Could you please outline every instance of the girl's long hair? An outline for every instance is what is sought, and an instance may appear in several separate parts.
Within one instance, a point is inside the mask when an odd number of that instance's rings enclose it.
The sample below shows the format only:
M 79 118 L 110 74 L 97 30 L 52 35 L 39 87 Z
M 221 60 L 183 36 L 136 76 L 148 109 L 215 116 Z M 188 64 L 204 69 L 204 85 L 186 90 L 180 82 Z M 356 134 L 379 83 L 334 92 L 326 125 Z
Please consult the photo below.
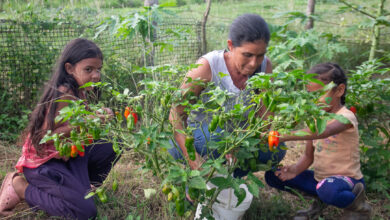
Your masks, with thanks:
M 75 96 L 79 98 L 78 84 L 74 77 L 67 72 L 65 68 L 65 64 L 68 63 L 75 66 L 81 60 L 89 58 L 98 58 L 103 60 L 103 56 L 101 51 L 97 45 L 91 41 L 86 39 L 78 38 L 69 42 L 65 47 L 61 55 L 56 64 L 52 77 L 45 85 L 43 94 L 41 96 L 37 105 L 31 114 L 29 124 L 22 136 L 24 140 L 28 136 L 39 155 L 42 150 L 42 146 L 39 143 L 48 130 L 53 130 L 55 123 L 55 117 L 58 104 L 55 100 L 59 99 L 63 94 L 59 91 L 59 87 L 62 86 L 66 87 Z M 45 129 L 43 126 L 46 121 L 47 125 Z

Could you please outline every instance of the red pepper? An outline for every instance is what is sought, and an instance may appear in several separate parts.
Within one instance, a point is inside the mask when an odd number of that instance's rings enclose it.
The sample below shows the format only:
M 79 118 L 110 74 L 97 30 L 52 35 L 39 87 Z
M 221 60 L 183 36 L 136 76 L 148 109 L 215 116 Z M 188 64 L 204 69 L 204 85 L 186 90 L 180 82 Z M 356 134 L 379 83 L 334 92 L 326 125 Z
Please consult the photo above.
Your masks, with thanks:
M 136 124 L 138 120 L 138 116 L 135 111 L 131 108 L 130 107 L 126 107 L 125 110 L 124 115 L 126 119 L 127 119 L 130 114 L 131 114 L 134 120 L 134 125 Z
M 92 144 L 93 143 L 93 139 L 92 135 L 88 134 L 87 137 L 89 144 Z
M 83 157 L 85 154 L 85 149 L 84 145 L 81 145 L 84 151 L 81 151 L 77 150 L 79 156 Z
M 357 110 L 355 106 L 351 106 L 350 109 L 355 115 L 357 111 Z
M 269 132 L 268 141 L 270 151 L 275 151 L 277 147 L 279 144 L 279 133 L 276 131 L 271 131 Z
M 71 148 L 70 157 L 74 157 L 73 158 L 77 156 L 77 150 L 78 152 L 77 147 L 76 145 L 72 145 Z

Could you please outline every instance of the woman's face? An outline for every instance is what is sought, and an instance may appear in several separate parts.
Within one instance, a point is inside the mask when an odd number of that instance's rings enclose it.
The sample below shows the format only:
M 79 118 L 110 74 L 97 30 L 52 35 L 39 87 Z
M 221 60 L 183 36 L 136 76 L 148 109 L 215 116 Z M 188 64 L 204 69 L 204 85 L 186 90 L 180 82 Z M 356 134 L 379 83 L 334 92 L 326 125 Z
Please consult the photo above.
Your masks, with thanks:
M 76 80 L 79 86 L 81 86 L 89 82 L 93 82 L 95 83 L 100 81 L 101 76 L 102 60 L 99 58 L 87 58 L 80 61 L 74 65 L 72 65 L 69 63 L 65 64 L 67 72 L 72 75 Z M 86 90 L 90 90 L 93 88 L 91 87 L 87 87 Z
M 254 42 L 246 42 L 237 47 L 233 46 L 231 40 L 228 40 L 228 46 L 233 58 L 234 65 L 240 74 L 248 76 L 252 75 L 255 71 L 261 64 L 263 62 L 264 56 L 267 51 L 267 44 L 262 40 L 258 40 Z

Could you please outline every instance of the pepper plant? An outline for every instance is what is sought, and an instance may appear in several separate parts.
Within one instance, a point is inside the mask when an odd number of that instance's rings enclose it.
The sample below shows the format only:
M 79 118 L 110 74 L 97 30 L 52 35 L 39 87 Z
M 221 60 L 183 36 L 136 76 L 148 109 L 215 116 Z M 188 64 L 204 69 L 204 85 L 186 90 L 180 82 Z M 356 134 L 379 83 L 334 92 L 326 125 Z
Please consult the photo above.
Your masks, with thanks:
M 300 70 L 295 70 L 287 73 L 257 74 L 249 79 L 246 94 L 235 98 L 231 109 L 227 109 L 224 104 L 232 99 L 232 94 L 211 83 L 205 84 L 196 80 L 191 83 L 201 83 L 211 89 L 204 93 L 210 95 L 209 101 L 203 101 L 202 97 L 196 98 L 186 90 L 178 89 L 183 75 L 197 65 L 181 66 L 166 65 L 158 67 L 144 67 L 137 69 L 146 77 L 137 84 L 139 93 L 132 93 L 118 85 L 106 83 L 88 83 L 82 87 L 98 86 L 104 100 L 86 105 L 83 100 L 67 101 L 69 105 L 61 110 L 56 120 L 60 122 L 67 122 L 79 130 L 69 137 L 49 132 L 41 142 L 53 140 L 58 150 L 65 156 L 70 155 L 69 147 L 76 145 L 78 150 L 82 151 L 82 145 L 87 145 L 92 136 L 94 141 L 113 143 L 113 150 L 119 155 L 125 150 L 132 150 L 142 155 L 142 171 L 152 172 L 161 184 L 161 191 L 167 195 L 167 200 L 178 215 L 188 218 L 195 209 L 186 199 L 186 190 L 195 204 L 202 203 L 202 217 L 212 218 L 212 205 L 217 201 L 217 197 L 223 189 L 233 188 L 238 200 L 237 207 L 246 197 L 246 191 L 238 186 L 245 183 L 253 196 L 259 196 L 259 188 L 264 185 L 253 173 L 262 170 L 269 170 L 277 168 L 277 163 L 272 159 L 265 164 L 258 163 L 256 158 L 263 152 L 270 151 L 267 143 L 269 130 L 277 131 L 281 135 L 307 125 L 315 132 L 323 133 L 327 121 L 335 117 L 339 120 L 346 121 L 344 117 L 337 117 L 322 110 L 318 99 L 327 90 L 331 88 L 333 84 L 326 85 L 322 91 L 307 93 L 305 85 L 309 82 L 322 83 L 313 77 L 316 74 L 307 74 Z M 203 157 L 204 162 L 199 170 L 191 170 L 186 160 L 174 160 L 167 150 L 177 146 L 173 135 L 174 129 L 168 119 L 170 109 L 177 105 L 183 105 L 189 115 L 192 110 L 203 109 L 207 113 L 214 114 L 209 130 L 210 134 L 221 137 L 216 141 L 207 141 L 208 153 Z M 233 171 L 238 168 L 248 172 L 247 178 L 233 178 Z M 114 117 L 104 116 L 103 107 L 110 107 L 115 113 Z M 193 141 L 189 139 L 186 145 L 188 151 L 194 155 Z M 178 131 L 192 137 L 192 129 L 188 127 Z M 91 193 L 86 197 L 93 196 L 96 192 L 102 198 L 105 191 L 101 189 Z M 233 155 L 234 160 L 226 159 L 228 155 Z M 295 135 L 306 135 L 306 132 L 299 132 Z M 279 150 L 271 148 L 274 153 Z M 105 188 L 107 183 L 100 187 Z

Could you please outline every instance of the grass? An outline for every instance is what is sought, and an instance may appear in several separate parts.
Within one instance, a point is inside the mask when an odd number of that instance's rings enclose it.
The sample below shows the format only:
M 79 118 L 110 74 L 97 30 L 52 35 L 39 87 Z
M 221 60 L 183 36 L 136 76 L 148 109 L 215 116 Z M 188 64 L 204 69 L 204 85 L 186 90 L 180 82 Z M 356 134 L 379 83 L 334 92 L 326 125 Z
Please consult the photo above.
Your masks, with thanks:
M 98 199 L 94 199 L 98 209 L 98 219 L 129 219 L 138 217 L 141 219 L 154 219 L 159 220 L 178 219 L 169 206 L 164 195 L 160 191 L 160 184 L 156 178 L 148 172 L 144 173 L 139 169 L 144 159 L 132 151 L 126 151 L 122 157 L 110 173 L 106 180 L 106 185 L 108 198 L 108 202 L 103 204 Z M 290 219 L 294 215 L 295 211 L 309 206 L 312 201 L 301 201 L 299 198 L 288 193 L 280 192 L 265 185 L 265 188 L 261 189 L 259 198 L 254 199 L 251 206 L 244 216 L 244 220 L 261 219 Z M 3 179 L 6 173 L 11 171 L 19 156 L 21 149 L 12 144 L 0 142 L 0 158 L 2 162 L 0 164 L 0 171 L 1 179 Z M 390 214 L 389 210 L 390 202 L 380 195 L 376 194 L 368 194 L 369 201 L 374 209 L 374 219 L 387 219 Z M 8 219 L 62 219 L 57 217 L 50 217 L 42 211 L 34 212 L 23 202 L 17 206 L 15 215 L 9 217 Z M 289 144 L 289 149 L 283 164 L 291 164 L 297 161 L 303 150 L 303 145 L 298 142 Z M 327 207 L 321 219 L 339 219 L 343 211 L 334 207 Z M 145 198 L 143 189 L 153 188 L 157 190 L 157 194 L 149 199 Z M 114 179 L 117 179 L 119 186 L 115 193 L 111 188 Z M 255 174 L 264 182 L 262 171 Z

